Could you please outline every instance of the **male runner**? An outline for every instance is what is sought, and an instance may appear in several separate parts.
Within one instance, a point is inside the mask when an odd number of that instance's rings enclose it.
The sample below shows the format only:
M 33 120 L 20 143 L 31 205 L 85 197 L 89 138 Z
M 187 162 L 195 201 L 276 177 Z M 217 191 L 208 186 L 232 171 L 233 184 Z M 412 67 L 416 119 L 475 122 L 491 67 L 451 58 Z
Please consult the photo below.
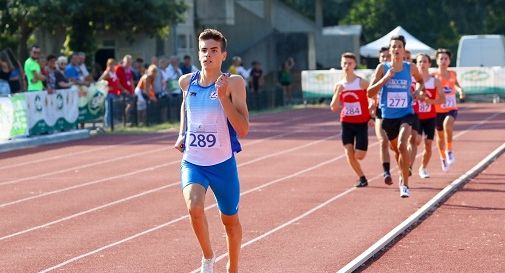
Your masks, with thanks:
M 246 101 L 245 80 L 240 76 L 223 74 L 221 67 L 227 55 L 226 48 L 227 40 L 219 31 L 212 29 L 205 29 L 199 36 L 199 59 L 203 70 L 184 75 L 179 80 L 180 87 L 183 92 L 183 100 L 181 108 L 181 124 L 178 138 L 174 147 L 184 153 L 181 165 L 181 186 L 193 229 L 198 240 L 203 254 L 201 269 L 201 273 L 212 273 L 215 260 L 215 255 L 211 247 L 207 222 L 204 209 L 205 194 L 208 186 L 212 187 L 221 215 L 221 219 L 226 231 L 228 254 L 227 273 L 238 273 L 238 264 L 242 235 L 242 230 L 238 215 L 240 190 L 237 166 L 234 154 L 242 149 L 236 136 L 245 137 L 249 129 L 248 112 Z

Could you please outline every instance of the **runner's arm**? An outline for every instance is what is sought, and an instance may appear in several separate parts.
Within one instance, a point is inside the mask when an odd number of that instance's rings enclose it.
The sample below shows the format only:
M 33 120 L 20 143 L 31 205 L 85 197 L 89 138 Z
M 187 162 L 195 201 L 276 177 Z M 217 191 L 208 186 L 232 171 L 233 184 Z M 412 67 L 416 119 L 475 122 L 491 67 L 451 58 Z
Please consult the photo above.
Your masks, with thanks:
M 436 99 L 431 101 L 431 104 L 444 104 L 445 102 L 445 95 L 443 91 L 442 92 L 442 87 L 441 83 L 439 79 L 435 78 L 435 85 L 437 94 Z
M 233 75 L 229 76 L 223 75 L 219 77 L 225 82 L 226 90 L 222 90 L 227 92 L 220 92 L 221 90 L 218 90 L 218 96 L 224 111 L 230 123 L 237 133 L 239 137 L 244 137 L 248 134 L 249 128 L 249 115 L 246 100 L 245 80 L 240 75 Z
M 340 84 L 336 84 L 334 88 L 334 93 L 332 97 L 332 100 L 330 104 L 330 108 L 332 112 L 337 112 L 339 108 L 340 102 L 340 93 L 342 85 Z
M 411 70 L 411 73 L 415 79 L 416 81 L 416 89 L 414 95 L 415 98 L 420 97 L 424 97 L 425 88 L 424 84 L 424 80 L 418 69 L 414 66 L 412 65 L 410 66 Z
M 389 69 L 387 74 L 384 74 L 384 68 L 383 64 L 379 64 L 376 69 L 372 75 L 370 83 L 370 85 L 367 89 L 367 91 L 368 97 L 372 98 L 376 96 L 380 90 L 388 80 L 392 78 L 394 75 L 393 69 Z
M 179 134 L 175 144 L 174 143 L 174 148 L 182 152 L 184 151 L 184 144 L 186 128 L 186 119 L 185 102 L 188 90 L 190 78 L 191 78 L 191 74 L 192 73 L 181 76 L 179 80 L 179 85 L 182 91 L 182 101 L 180 111 L 180 123 Z

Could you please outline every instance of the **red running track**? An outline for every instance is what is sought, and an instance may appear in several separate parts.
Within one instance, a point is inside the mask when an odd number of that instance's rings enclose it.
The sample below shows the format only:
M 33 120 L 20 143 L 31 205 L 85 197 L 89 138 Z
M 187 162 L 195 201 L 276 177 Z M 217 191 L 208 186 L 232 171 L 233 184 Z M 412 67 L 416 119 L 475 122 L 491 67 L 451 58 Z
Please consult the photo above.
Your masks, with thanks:
M 191 272 L 198 268 L 201 255 L 187 218 L 178 182 L 180 154 L 171 148 L 176 133 L 166 133 L 136 136 L 101 136 L 85 140 L 2 154 L 0 162 L 0 272 Z M 240 215 L 244 231 L 240 272 L 336 272 L 415 211 L 449 183 L 469 169 L 502 143 L 505 138 L 505 110 L 498 104 L 467 104 L 461 108 L 456 125 L 455 151 L 458 160 L 448 173 L 441 173 L 437 158 L 431 162 L 429 180 L 412 179 L 412 198 L 401 200 L 396 186 L 387 186 L 382 183 L 377 143 L 371 129 L 369 151 L 363 165 L 371 186 L 364 189 L 353 189 L 355 177 L 347 165 L 340 141 L 339 128 L 335 115 L 327 109 L 310 108 L 258 116 L 252 119 L 250 136 L 242 141 L 245 150 L 238 157 L 242 193 Z M 224 272 L 226 257 L 224 234 L 213 197 L 209 193 L 206 204 L 211 236 L 215 253 L 219 256 L 215 272 Z

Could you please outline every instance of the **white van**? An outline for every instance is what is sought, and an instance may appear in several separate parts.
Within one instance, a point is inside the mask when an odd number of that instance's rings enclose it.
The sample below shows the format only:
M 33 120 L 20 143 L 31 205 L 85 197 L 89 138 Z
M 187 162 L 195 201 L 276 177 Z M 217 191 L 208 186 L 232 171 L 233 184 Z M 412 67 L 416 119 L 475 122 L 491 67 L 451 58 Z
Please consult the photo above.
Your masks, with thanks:
M 465 36 L 462 36 L 460 40 L 457 55 L 457 61 L 456 66 L 461 67 L 478 67 L 501 66 L 505 66 L 505 39 L 503 35 L 469 35 Z

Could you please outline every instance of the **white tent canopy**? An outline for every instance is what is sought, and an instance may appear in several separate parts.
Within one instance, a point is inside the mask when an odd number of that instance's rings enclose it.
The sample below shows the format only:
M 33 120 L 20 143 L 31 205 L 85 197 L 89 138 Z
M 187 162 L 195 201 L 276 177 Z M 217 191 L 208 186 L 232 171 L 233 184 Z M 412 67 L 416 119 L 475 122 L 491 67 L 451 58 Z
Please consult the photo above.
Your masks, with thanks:
M 379 53 L 379 49 L 384 46 L 388 46 L 390 42 L 390 37 L 397 35 L 403 35 L 406 40 L 406 47 L 411 53 L 413 57 L 420 53 L 425 53 L 431 56 L 435 54 L 435 50 L 417 39 L 400 26 L 398 26 L 390 32 L 384 36 L 370 43 L 360 47 L 360 55 L 367 57 L 373 57 L 378 58 Z

